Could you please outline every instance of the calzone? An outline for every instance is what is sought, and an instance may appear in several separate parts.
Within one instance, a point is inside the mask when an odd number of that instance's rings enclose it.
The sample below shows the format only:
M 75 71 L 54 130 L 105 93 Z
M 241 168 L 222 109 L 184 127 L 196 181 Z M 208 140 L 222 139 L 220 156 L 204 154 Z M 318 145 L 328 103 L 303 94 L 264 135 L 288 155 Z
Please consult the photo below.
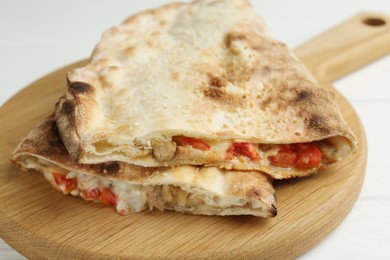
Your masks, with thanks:
M 91 164 L 118 161 L 148 167 L 191 165 L 217 166 L 227 169 L 263 171 L 278 179 L 308 175 L 345 158 L 356 149 L 357 141 L 351 130 L 343 119 L 333 93 L 320 87 L 312 75 L 287 46 L 271 37 L 264 23 L 247 0 L 200 0 L 187 3 L 175 3 L 139 13 L 128 18 L 121 24 L 106 31 L 96 46 L 87 65 L 68 72 L 68 89 L 56 106 L 56 119 L 61 137 L 74 162 Z
M 99 202 L 116 207 L 119 214 L 124 215 L 149 209 L 166 210 L 172 210 L 183 213 L 209 215 L 251 215 L 261 217 L 274 217 L 277 213 L 274 188 L 268 175 L 260 172 L 252 171 L 243 172 L 226 170 L 213 167 L 182 166 L 176 167 L 144 168 L 120 162 L 110 162 L 92 165 L 76 164 L 71 159 L 59 136 L 55 120 L 50 117 L 31 131 L 25 139 L 21 142 L 13 153 L 12 160 L 18 167 L 24 170 L 35 170 L 40 171 L 50 184 L 62 193 L 80 197 L 89 201 Z

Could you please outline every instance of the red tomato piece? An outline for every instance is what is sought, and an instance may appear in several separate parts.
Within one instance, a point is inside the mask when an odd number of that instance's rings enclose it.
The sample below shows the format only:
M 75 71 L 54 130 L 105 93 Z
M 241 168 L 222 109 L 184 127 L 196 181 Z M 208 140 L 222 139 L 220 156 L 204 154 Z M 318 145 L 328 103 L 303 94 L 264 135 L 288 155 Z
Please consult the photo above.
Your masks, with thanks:
M 260 160 L 262 159 L 258 152 L 257 153 L 256 145 L 252 143 L 247 142 L 243 142 L 241 143 L 233 143 L 226 151 L 226 158 L 230 160 L 234 157 L 241 156 L 245 156 L 251 159 L 252 160 Z
M 293 147 L 293 150 L 297 150 L 297 158 L 295 163 L 295 167 L 300 168 L 310 168 L 315 167 L 319 165 L 322 159 L 322 154 L 318 147 L 313 144 L 307 143 L 305 144 L 296 144 L 296 147 Z
M 180 144 L 183 146 L 189 145 L 196 149 L 197 149 L 201 150 L 206 151 L 210 150 L 211 146 L 207 143 L 204 140 L 190 137 L 182 137 L 180 141 Z
M 275 166 L 282 167 L 290 167 L 294 165 L 298 155 L 290 150 L 288 145 L 282 145 L 279 150 L 277 155 L 273 156 L 269 156 L 268 158 L 271 164 Z
M 109 189 L 106 188 L 101 191 L 101 193 L 100 198 L 103 204 L 109 205 L 113 205 L 115 206 L 117 202 L 117 197 L 115 193 L 114 193 Z
M 65 191 L 68 193 L 77 188 L 77 180 L 78 179 L 74 178 L 67 179 L 65 174 L 55 173 L 53 173 L 53 178 L 55 182 L 57 185 L 61 185 L 64 184 L 65 186 Z
M 88 190 L 84 190 L 83 192 L 83 196 L 87 199 L 96 199 L 100 197 L 100 190 L 97 188 L 93 188 L 95 189 Z
M 68 192 L 68 193 L 77 188 L 77 179 L 75 178 L 70 178 L 72 179 L 67 179 L 65 185 L 66 185 L 65 188 L 66 192 Z
M 58 185 L 65 184 L 66 182 L 66 175 L 58 173 L 53 173 L 52 176 L 53 174 L 53 178 L 56 184 Z
M 322 156 L 321 152 L 316 145 L 309 143 L 296 143 L 298 144 L 282 145 L 281 146 L 278 152 L 275 156 L 269 156 L 268 158 L 271 164 L 275 166 L 282 167 L 290 167 L 303 168 L 301 169 L 308 168 L 316 167 L 321 163 Z

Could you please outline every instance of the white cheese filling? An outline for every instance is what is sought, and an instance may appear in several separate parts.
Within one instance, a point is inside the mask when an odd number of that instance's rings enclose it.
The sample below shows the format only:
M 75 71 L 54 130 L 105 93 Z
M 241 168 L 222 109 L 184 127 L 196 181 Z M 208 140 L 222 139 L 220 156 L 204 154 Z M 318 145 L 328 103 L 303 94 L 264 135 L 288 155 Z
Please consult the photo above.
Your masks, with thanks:
M 245 199 L 237 199 L 232 202 L 231 198 L 227 200 L 214 196 L 209 196 L 198 191 L 197 194 L 184 190 L 178 186 L 170 185 L 152 185 L 132 184 L 127 182 L 114 180 L 77 172 L 71 171 L 64 173 L 66 179 L 77 179 L 77 186 L 70 191 L 66 189 L 66 184 L 57 184 L 52 173 L 63 173 L 64 169 L 44 167 L 44 176 L 55 188 L 65 194 L 69 194 L 75 196 L 79 196 L 86 200 L 92 200 L 98 202 L 100 198 L 91 198 L 85 195 L 85 191 L 89 192 L 95 189 L 101 190 L 108 189 L 115 194 L 116 201 L 115 205 L 116 209 L 122 216 L 132 212 L 139 212 L 148 208 L 151 210 L 155 208 L 162 210 L 166 209 L 171 210 L 179 208 L 183 211 L 190 212 L 195 212 L 196 210 L 216 212 L 233 207 L 252 207 Z M 262 205 L 256 205 L 258 208 Z

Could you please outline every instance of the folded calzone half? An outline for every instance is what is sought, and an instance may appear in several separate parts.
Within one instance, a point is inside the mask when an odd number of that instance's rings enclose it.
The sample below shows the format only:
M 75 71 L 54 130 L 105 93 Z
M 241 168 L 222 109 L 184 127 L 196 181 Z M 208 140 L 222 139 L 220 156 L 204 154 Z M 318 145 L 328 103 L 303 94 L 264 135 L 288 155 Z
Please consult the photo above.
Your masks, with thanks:
M 20 168 L 24 170 L 32 169 L 42 172 L 45 178 L 59 191 L 93 201 L 115 206 L 118 212 L 123 215 L 132 212 L 139 212 L 146 209 L 171 210 L 185 213 L 211 215 L 252 215 L 262 217 L 274 217 L 277 212 L 273 186 L 269 177 L 261 172 L 251 171 L 244 172 L 223 170 L 215 167 L 204 167 L 184 166 L 168 168 L 144 168 L 117 162 L 89 165 L 76 164 L 72 162 L 59 136 L 56 124 L 54 119 L 48 119 L 31 131 L 27 137 L 22 141 L 13 153 L 12 161 Z
M 344 158 L 356 150 L 357 140 L 341 116 L 334 94 L 320 87 L 308 70 L 284 44 L 271 38 L 264 24 L 247 0 L 199 0 L 189 3 L 175 3 L 134 15 L 121 24 L 106 31 L 97 45 L 87 66 L 68 72 L 68 89 L 56 105 L 56 117 L 61 137 L 73 160 L 82 163 L 96 163 L 119 161 L 149 167 L 188 165 L 204 165 L 243 170 L 261 170 L 279 179 L 307 175 Z

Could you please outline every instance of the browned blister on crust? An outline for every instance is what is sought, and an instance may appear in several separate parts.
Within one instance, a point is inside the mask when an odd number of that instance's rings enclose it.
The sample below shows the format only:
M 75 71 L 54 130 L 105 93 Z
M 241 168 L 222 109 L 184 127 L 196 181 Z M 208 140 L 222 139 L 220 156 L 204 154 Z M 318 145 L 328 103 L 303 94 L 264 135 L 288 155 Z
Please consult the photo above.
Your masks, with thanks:
M 134 15 L 121 24 L 106 31 L 95 48 L 88 65 L 68 72 L 68 89 L 56 107 L 56 118 L 61 136 L 73 160 L 82 163 L 98 163 L 112 161 L 121 161 L 148 167 L 187 165 L 207 165 L 244 170 L 261 170 L 279 179 L 308 175 L 345 158 L 356 150 L 357 140 L 340 113 L 334 94 L 320 87 L 309 71 L 285 45 L 270 36 L 264 23 L 247 0 L 200 0 L 195 2 L 168 5 Z M 316 167 L 302 169 L 277 167 L 269 164 L 266 157 L 256 163 L 245 160 L 226 161 L 222 150 L 217 156 L 215 149 L 227 142 L 249 142 L 257 145 L 272 144 L 307 143 L 318 142 L 325 159 Z M 204 140 L 212 146 L 209 154 L 182 146 L 172 141 L 180 135 Z
M 57 189 L 65 193 L 91 200 L 90 195 L 93 190 L 99 189 L 100 193 L 107 189 L 115 198 L 115 205 L 118 212 L 122 215 L 133 212 L 139 212 L 146 209 L 171 210 L 185 213 L 211 215 L 250 215 L 262 217 L 274 217 L 276 213 L 275 191 L 269 177 L 264 173 L 252 171 L 245 172 L 224 170 L 214 167 L 199 167 L 191 166 L 146 168 L 115 161 L 97 164 L 77 164 L 72 161 L 59 135 L 56 122 L 52 117 L 35 127 L 18 146 L 12 155 L 12 161 L 15 165 L 24 170 L 37 170 L 43 173 L 46 179 Z M 67 188 L 56 182 L 55 174 L 65 174 L 67 179 L 75 185 Z M 95 202 L 100 199 L 98 197 L 94 197 Z

